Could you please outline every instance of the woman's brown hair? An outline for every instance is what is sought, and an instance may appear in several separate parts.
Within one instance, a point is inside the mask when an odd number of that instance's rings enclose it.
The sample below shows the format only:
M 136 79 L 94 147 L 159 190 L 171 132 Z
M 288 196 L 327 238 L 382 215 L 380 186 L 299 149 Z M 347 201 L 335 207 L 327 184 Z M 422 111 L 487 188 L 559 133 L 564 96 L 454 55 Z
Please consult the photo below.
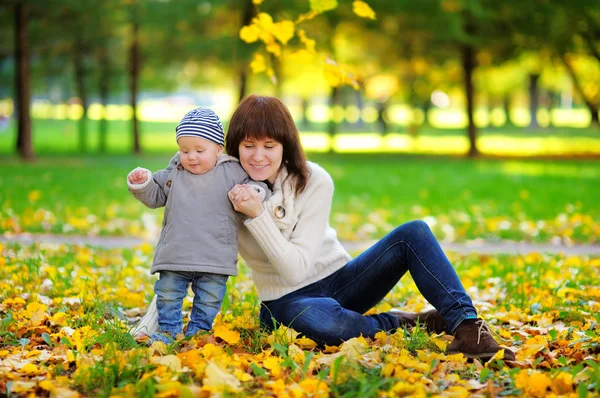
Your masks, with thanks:
M 253 140 L 272 139 L 282 144 L 283 148 L 282 166 L 288 170 L 288 177 L 292 177 L 296 195 L 302 192 L 306 186 L 309 176 L 309 172 L 304 151 L 301 144 L 299 134 L 290 112 L 283 102 L 277 98 L 268 96 L 250 95 L 241 102 L 232 116 L 227 131 L 225 147 L 228 154 L 239 159 L 239 146 L 241 142 L 248 139 Z

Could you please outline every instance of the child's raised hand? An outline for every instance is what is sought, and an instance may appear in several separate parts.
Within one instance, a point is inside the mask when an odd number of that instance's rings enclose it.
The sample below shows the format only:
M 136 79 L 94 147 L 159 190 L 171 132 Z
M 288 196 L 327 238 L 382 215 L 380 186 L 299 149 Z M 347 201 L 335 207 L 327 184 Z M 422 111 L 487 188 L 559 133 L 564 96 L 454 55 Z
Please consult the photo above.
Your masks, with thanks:
M 148 174 L 147 170 L 141 168 L 137 168 L 133 170 L 133 171 L 129 173 L 128 178 L 130 183 L 135 184 L 141 184 L 145 183 L 148 179 Z

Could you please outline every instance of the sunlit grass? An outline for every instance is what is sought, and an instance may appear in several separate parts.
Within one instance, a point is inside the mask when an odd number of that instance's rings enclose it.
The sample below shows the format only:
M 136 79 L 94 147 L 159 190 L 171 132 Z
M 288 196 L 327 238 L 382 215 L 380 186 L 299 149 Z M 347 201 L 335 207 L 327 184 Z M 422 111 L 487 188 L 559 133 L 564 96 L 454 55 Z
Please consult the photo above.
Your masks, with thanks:
M 547 242 L 552 240 L 564 243 L 597 241 L 600 231 L 600 210 L 597 199 L 600 195 L 600 163 L 593 161 L 515 161 L 404 157 L 389 155 L 347 155 L 311 154 L 310 158 L 329 170 L 336 187 L 330 220 L 342 240 L 361 240 L 381 237 L 396 226 L 414 219 L 426 219 L 440 240 L 459 241 L 469 239 L 509 239 Z M 130 235 L 154 238 L 159 230 L 163 210 L 148 210 L 127 192 L 125 175 L 139 165 L 155 170 L 167 165 L 169 154 L 159 156 L 134 157 L 130 156 L 42 157 L 35 163 L 22 163 L 15 159 L 0 160 L 0 231 Z
M 309 130 L 301 129 L 301 139 L 306 150 L 310 152 L 368 153 L 393 153 L 463 155 L 469 151 L 469 142 L 464 130 L 442 129 L 423 127 L 415 134 L 394 131 L 384 136 L 376 132 L 376 124 L 367 124 L 359 131 L 353 126 L 341 126 L 338 133 L 332 138 L 326 133 L 323 125 L 315 125 Z M 600 155 L 600 133 L 591 129 L 564 129 L 530 130 L 502 127 L 481 130 L 477 141 L 480 152 L 485 155 L 504 156 L 549 156 Z M 59 120 L 36 119 L 33 124 L 33 139 L 36 152 L 43 154 L 56 153 L 74 153 L 78 151 L 78 132 L 77 121 L 67 119 Z M 140 132 L 141 146 L 145 151 L 163 153 L 176 150 L 177 146 L 174 137 L 175 122 L 147 122 L 140 122 Z M 110 153 L 129 153 L 132 147 L 131 122 L 120 120 L 109 121 L 109 129 L 107 137 L 107 148 Z M 15 128 L 14 123 L 9 123 L 0 134 L 0 153 L 10 154 L 14 152 Z M 93 153 L 98 150 L 98 121 L 88 120 L 87 151 Z

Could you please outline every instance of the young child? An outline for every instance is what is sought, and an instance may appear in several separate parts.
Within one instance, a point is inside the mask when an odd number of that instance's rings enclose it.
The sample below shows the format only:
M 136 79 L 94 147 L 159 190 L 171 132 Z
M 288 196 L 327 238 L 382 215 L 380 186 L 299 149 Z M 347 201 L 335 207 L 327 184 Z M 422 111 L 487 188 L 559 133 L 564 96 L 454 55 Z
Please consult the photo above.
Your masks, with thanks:
M 180 156 L 175 156 L 168 167 L 153 174 L 147 169 L 137 168 L 130 172 L 127 179 L 130 192 L 150 209 L 165 206 L 164 217 L 160 238 L 155 251 L 151 273 L 159 272 L 160 277 L 155 286 L 158 314 L 158 333 L 152 335 L 152 341 L 158 340 L 168 343 L 177 335 L 183 333 L 182 306 L 190 282 L 194 293 L 193 306 L 185 336 L 193 336 L 200 330 L 210 330 L 214 319 L 220 308 L 226 289 L 226 282 L 229 275 L 237 275 L 237 216 L 226 194 L 236 184 L 252 183 L 265 200 L 267 189 L 265 185 L 251 180 L 235 158 L 223 154 L 224 134 L 221 122 L 213 111 L 203 108 L 198 108 L 187 113 L 176 128 L 176 135 Z

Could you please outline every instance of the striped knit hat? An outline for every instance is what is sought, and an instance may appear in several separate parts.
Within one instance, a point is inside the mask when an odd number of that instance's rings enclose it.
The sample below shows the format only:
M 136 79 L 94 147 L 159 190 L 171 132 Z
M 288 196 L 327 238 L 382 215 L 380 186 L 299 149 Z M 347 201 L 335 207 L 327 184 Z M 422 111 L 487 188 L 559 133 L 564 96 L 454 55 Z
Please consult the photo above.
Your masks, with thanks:
M 224 134 L 223 127 L 219 118 L 212 110 L 205 108 L 197 108 L 187 113 L 182 119 L 176 128 L 176 140 L 183 136 L 193 136 L 203 138 L 219 145 L 224 145 Z

